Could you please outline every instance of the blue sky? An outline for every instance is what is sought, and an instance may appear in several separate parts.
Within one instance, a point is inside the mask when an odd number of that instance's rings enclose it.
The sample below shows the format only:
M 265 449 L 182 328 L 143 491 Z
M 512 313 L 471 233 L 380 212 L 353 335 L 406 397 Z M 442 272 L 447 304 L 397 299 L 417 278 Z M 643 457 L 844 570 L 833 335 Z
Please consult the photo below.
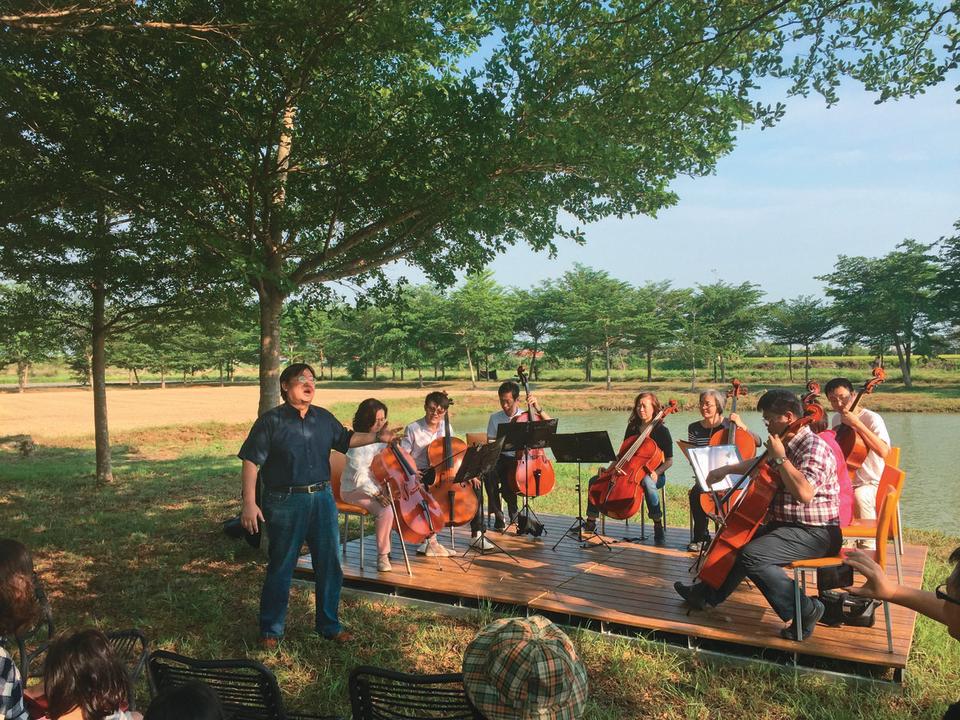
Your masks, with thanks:
M 790 99 L 784 120 L 774 129 L 748 128 L 741 132 L 736 149 L 719 162 L 715 176 L 677 179 L 672 186 L 680 201 L 654 218 L 610 219 L 585 227 L 586 245 L 560 241 L 555 259 L 517 246 L 493 262 L 492 268 L 502 285 L 520 286 L 559 276 L 577 262 L 607 270 L 611 275 L 635 283 L 667 278 L 680 287 L 723 280 L 731 283 L 756 282 L 766 291 L 768 301 L 822 292 L 822 284 L 813 277 L 832 271 L 837 254 L 877 256 L 888 252 L 905 237 L 929 243 L 953 232 L 953 225 L 960 217 L 960 108 L 953 82 L 946 82 L 921 97 L 874 105 L 874 96 L 851 84 L 841 90 L 839 104 L 828 110 L 820 96 Z M 398 265 L 389 274 L 422 282 L 421 274 Z

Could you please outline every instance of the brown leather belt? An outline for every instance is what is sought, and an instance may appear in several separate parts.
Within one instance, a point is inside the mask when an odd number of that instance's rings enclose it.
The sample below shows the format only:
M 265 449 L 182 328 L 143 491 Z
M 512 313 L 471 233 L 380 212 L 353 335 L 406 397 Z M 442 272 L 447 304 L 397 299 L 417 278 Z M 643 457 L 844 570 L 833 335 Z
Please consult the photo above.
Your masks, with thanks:
M 274 490 L 274 492 L 297 493 L 308 493 L 308 494 L 325 491 L 329 486 L 329 482 L 316 483 L 311 485 L 301 486 L 291 486 Z

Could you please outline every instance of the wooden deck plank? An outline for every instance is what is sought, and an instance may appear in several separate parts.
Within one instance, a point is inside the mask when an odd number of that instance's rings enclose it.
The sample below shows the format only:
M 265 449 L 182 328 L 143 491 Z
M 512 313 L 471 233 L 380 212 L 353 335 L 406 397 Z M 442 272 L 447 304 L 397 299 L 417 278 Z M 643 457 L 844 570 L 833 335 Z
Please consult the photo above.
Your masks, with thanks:
M 690 613 L 672 588 L 675 581 L 692 582 L 689 570 L 694 558 L 685 549 L 689 534 L 684 528 L 668 528 L 666 547 L 653 547 L 652 536 L 642 543 L 616 542 L 608 550 L 601 546 L 584 548 L 573 539 L 564 540 L 555 551 L 551 549 L 573 520 L 567 516 L 541 515 L 548 533 L 540 538 L 493 533 L 489 536 L 515 558 L 502 554 L 436 559 L 415 555 L 415 547 L 408 546 L 414 577 L 407 576 L 396 539 L 392 555 L 393 573 L 376 572 L 376 544 L 370 532 L 364 540 L 365 569 L 359 563 L 360 540 L 349 541 L 343 563 L 345 582 L 381 587 L 385 592 L 426 593 L 450 600 L 481 600 L 569 616 L 574 623 L 587 620 L 755 648 L 763 648 L 892 668 L 905 668 L 911 649 L 916 614 L 906 608 L 891 606 L 894 653 L 888 653 L 883 609 L 879 607 L 874 628 L 818 627 L 813 637 L 801 644 L 778 637 L 783 624 L 756 588 L 743 585 L 719 608 Z M 926 547 L 907 546 L 902 560 L 905 584 L 919 588 L 926 559 Z M 462 554 L 470 539 L 467 528 L 454 530 L 456 549 Z M 606 529 L 610 540 L 624 535 L 624 525 L 608 521 Z M 301 559 L 299 574 L 310 575 L 309 557 Z M 815 573 L 809 573 L 807 594 L 816 593 Z M 451 547 L 448 529 L 439 535 L 444 546 Z M 632 525 L 626 534 L 639 535 L 639 527 Z M 892 562 L 888 572 L 894 577 Z

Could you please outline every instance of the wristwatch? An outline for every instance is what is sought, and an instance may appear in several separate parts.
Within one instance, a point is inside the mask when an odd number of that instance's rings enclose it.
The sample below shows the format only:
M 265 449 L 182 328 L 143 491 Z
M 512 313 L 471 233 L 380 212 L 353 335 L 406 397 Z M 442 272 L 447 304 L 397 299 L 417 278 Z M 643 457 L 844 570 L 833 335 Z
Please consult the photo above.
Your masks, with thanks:
M 771 465 L 778 468 L 786 462 L 787 458 L 785 457 L 779 457 L 771 460 Z

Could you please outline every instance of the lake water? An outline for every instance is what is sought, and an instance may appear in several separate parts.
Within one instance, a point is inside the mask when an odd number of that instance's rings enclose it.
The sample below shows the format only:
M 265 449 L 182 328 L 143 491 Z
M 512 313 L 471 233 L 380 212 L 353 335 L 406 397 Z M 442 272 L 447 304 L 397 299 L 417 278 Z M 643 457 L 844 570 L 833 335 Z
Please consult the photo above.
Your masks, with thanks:
M 901 502 L 904 524 L 908 527 L 936 530 L 952 535 L 960 535 L 960 414 L 884 413 L 884 417 L 894 445 L 901 448 L 900 466 L 906 473 L 906 483 Z M 627 420 L 625 412 L 570 412 L 559 417 L 558 431 L 565 433 L 599 430 L 608 430 L 615 450 L 619 447 Z M 456 434 L 463 437 L 466 432 L 483 432 L 486 428 L 488 413 L 460 412 L 452 417 Z M 689 423 L 700 418 L 696 412 L 681 412 L 669 416 L 665 422 L 674 439 L 686 438 L 686 429 Z M 767 437 L 759 412 L 741 413 L 748 425 L 762 437 Z M 668 482 L 690 483 L 686 469 L 668 474 Z

